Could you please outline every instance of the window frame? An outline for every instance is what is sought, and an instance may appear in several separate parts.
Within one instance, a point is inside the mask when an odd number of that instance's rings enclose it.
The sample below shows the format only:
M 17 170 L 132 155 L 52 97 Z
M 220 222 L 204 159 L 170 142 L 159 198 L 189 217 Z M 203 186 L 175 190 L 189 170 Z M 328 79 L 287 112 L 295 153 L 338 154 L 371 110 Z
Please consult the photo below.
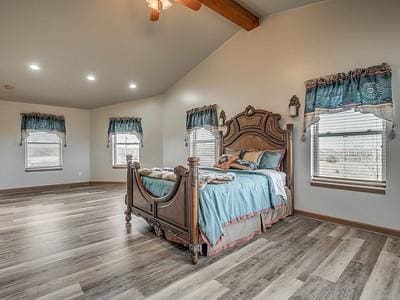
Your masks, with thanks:
M 56 171 L 63 170 L 63 163 L 64 158 L 63 149 L 63 143 L 62 139 L 55 134 L 56 133 L 42 131 L 44 132 L 38 132 L 36 133 L 54 134 L 58 139 L 58 143 L 46 142 L 28 142 L 29 136 L 25 138 L 24 143 L 24 157 L 25 161 L 24 164 L 25 168 L 25 172 L 30 172 L 51 171 Z M 28 148 L 29 144 L 42 145 L 47 145 L 49 144 L 54 145 L 58 144 L 59 148 L 59 157 L 60 165 L 56 166 L 31 167 L 28 166 Z
M 387 162 L 386 159 L 387 149 L 386 145 L 387 141 L 386 137 L 387 133 L 386 121 L 382 120 L 383 126 L 382 130 L 349 131 L 344 132 L 324 133 L 319 133 L 319 122 L 317 122 L 311 127 L 310 152 L 310 167 L 311 175 L 310 184 L 313 186 L 323 187 L 344 190 L 382 194 L 386 194 L 386 166 Z M 372 136 L 378 134 L 382 135 L 382 181 L 355 179 L 339 177 L 319 176 L 314 174 L 319 174 L 318 168 L 319 166 L 318 161 L 318 157 L 320 153 L 319 148 L 319 137 L 340 137 L 363 136 Z M 318 151 L 314 148 L 318 146 Z
M 139 154 L 137 160 L 140 161 L 140 157 L 141 153 L 140 148 L 140 141 L 135 134 L 127 134 L 130 135 L 135 136 L 138 140 L 138 142 L 136 143 L 125 143 L 117 142 L 117 135 L 120 135 L 118 134 L 113 134 L 112 137 L 112 162 L 112 168 L 115 169 L 126 169 L 127 167 L 126 159 L 124 164 L 119 164 L 115 163 L 117 162 L 116 156 L 117 154 L 117 145 L 125 145 L 125 147 L 128 145 L 137 145 Z
M 205 128 L 195 128 L 191 133 L 189 137 L 189 141 L 188 146 L 189 157 L 196 157 L 196 155 L 192 154 L 192 146 L 194 149 L 193 145 L 204 144 L 210 143 L 211 142 L 215 144 L 215 150 L 214 148 L 215 153 L 214 158 L 214 165 L 217 161 L 219 156 L 219 144 L 218 140 L 210 131 Z M 197 140 L 193 138 L 193 135 L 196 135 L 198 130 L 202 130 L 200 129 L 208 131 L 213 137 L 212 139 L 203 140 L 199 141 L 195 141 Z M 200 159 L 200 167 L 202 162 Z M 207 167 L 209 166 L 203 165 L 203 167 Z M 193 140 L 193 142 L 192 143 L 192 138 Z

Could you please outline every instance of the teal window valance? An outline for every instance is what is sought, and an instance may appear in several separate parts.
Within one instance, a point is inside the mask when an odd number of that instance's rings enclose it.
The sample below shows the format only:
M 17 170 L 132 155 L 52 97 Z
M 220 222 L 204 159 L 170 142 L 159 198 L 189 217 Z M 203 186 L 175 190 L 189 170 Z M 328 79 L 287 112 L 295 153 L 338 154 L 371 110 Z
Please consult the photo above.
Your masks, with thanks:
M 124 117 L 122 118 L 111 118 L 109 123 L 108 134 L 108 140 L 107 147 L 109 147 L 111 141 L 112 135 L 119 134 L 132 134 L 136 135 L 140 142 L 142 147 L 143 147 L 143 135 L 142 120 L 141 118 L 131 117 Z
M 186 122 L 186 128 L 185 145 L 188 146 L 189 136 L 194 130 L 203 128 L 209 131 L 218 139 L 218 122 L 217 105 L 213 104 L 215 105 L 204 106 L 192 109 L 187 111 Z
M 356 69 L 347 73 L 340 73 L 310 80 L 305 83 L 306 89 L 304 120 L 304 140 L 306 130 L 313 124 L 319 121 L 320 114 L 340 112 L 352 109 L 362 113 L 371 113 L 380 118 L 388 121 L 393 124 L 393 128 L 391 136 L 394 137 L 393 103 L 391 82 L 392 76 L 391 68 L 388 64 L 384 63 L 378 66 L 374 66 L 364 69 Z
M 20 145 L 22 146 L 24 140 L 28 137 L 30 133 L 35 132 L 44 132 L 55 133 L 63 142 L 66 147 L 66 131 L 65 120 L 64 116 L 59 116 L 47 114 L 37 113 L 21 113 L 21 140 Z
M 186 122 L 186 126 L 187 134 L 189 134 L 195 129 L 204 128 L 217 135 L 218 129 L 218 124 L 217 105 L 211 105 L 209 106 L 205 106 L 192 109 L 187 112 Z

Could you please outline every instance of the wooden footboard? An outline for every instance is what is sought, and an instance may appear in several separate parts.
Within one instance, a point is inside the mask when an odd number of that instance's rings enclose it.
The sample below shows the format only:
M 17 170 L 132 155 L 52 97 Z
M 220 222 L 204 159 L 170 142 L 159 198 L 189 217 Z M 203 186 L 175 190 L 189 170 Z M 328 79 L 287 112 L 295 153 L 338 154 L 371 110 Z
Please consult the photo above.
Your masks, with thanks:
M 174 186 L 170 193 L 160 198 L 155 197 L 149 193 L 143 185 L 139 172 L 140 163 L 132 160 L 132 156 L 127 155 L 127 188 L 126 203 L 127 207 L 125 212 L 126 218 L 126 223 L 130 222 L 132 213 L 145 219 L 149 224 L 153 226 L 157 235 L 162 236 L 167 234 L 185 245 L 189 246 L 193 263 L 197 263 L 201 248 L 199 241 L 199 204 L 198 181 L 198 173 L 199 159 L 194 157 L 188 159 L 188 169 L 182 166 L 176 167 L 174 171 L 177 178 Z

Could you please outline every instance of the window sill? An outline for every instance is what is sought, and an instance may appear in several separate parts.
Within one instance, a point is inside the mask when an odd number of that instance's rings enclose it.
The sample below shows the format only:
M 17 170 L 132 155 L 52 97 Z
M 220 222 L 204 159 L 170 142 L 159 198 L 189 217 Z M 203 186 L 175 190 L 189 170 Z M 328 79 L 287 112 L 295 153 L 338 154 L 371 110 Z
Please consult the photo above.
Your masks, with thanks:
M 315 186 L 319 187 L 336 189 L 343 190 L 361 192 L 365 192 L 379 194 L 386 194 L 386 183 L 374 183 L 370 184 L 363 182 L 356 182 L 358 181 L 353 182 L 331 179 L 312 179 L 310 182 L 311 186 Z
M 27 168 L 26 167 L 25 172 L 33 172 L 50 171 L 59 171 L 63 170 L 63 167 L 51 167 L 49 168 Z
M 112 169 L 125 169 L 128 167 L 124 165 L 114 165 L 116 166 L 112 166 Z

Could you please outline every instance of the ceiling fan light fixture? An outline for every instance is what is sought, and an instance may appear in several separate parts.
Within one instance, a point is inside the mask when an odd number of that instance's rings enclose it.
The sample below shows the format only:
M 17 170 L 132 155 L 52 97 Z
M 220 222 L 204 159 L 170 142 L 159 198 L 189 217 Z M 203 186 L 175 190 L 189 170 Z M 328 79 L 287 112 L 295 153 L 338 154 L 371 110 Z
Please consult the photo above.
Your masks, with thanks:
M 147 1 L 149 7 L 152 9 L 159 11 L 159 0 L 146 0 L 146 3 Z M 172 6 L 172 3 L 168 0 L 160 0 L 160 1 L 162 4 L 162 10 L 166 10 Z

